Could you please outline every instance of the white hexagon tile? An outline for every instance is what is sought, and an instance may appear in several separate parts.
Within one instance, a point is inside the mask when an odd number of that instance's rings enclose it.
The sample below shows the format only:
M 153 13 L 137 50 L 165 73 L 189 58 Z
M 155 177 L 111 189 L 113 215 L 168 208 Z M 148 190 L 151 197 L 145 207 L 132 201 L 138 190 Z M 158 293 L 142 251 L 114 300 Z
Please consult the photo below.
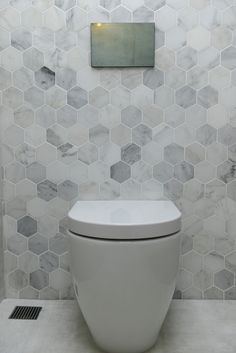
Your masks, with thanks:
M 3 225 L 3 236 L 6 296 L 19 298 L 66 299 L 74 297 L 69 270 L 66 214 L 75 201 L 90 199 L 152 199 L 169 198 L 183 211 L 181 265 L 175 294 L 176 298 L 236 299 L 236 245 L 235 241 L 236 179 L 236 2 L 223 0 L 189 0 L 183 1 L 161 0 L 68 0 L 42 0 L 32 1 L 12 0 L 3 2 L 0 6 L 0 76 L 1 103 L 0 114 L 2 177 Z M 95 69 L 90 67 L 90 22 L 155 22 L 156 30 L 155 68 Z

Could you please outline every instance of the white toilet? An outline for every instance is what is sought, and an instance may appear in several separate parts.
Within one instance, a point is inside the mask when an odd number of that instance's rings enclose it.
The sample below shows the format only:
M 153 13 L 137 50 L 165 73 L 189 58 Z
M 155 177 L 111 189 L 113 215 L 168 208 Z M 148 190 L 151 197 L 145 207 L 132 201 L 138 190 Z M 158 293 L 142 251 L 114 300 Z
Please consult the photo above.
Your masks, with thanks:
M 171 201 L 125 201 L 85 201 L 77 202 L 69 213 L 69 223 L 71 270 L 77 299 L 85 320 L 96 343 L 104 350 L 111 353 L 137 353 L 146 351 L 154 345 L 170 304 L 174 292 L 179 260 L 180 244 L 181 213 Z

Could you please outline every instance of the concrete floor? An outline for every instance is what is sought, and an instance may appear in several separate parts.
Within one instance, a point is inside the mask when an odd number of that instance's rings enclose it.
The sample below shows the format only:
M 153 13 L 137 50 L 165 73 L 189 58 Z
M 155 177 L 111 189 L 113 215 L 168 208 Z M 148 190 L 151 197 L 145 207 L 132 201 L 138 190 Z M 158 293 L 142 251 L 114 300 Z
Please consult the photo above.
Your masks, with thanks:
M 96 353 L 101 352 L 94 344 L 75 301 L 34 301 L 26 300 L 6 299 L 0 305 L 0 353 Z M 236 301 L 182 301 L 173 301 L 157 343 L 149 353 L 236 353 Z M 37 321 L 28 321 L 8 320 L 8 316 L 16 305 L 42 305 L 43 309 Z

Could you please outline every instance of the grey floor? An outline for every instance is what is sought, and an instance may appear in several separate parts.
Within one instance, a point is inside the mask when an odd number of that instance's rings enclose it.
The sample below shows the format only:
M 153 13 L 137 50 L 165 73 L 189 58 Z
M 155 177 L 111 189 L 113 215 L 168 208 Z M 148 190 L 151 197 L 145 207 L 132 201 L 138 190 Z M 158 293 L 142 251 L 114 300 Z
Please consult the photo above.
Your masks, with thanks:
M 102 352 L 93 345 L 91 337 L 80 313 L 77 304 L 72 301 L 40 301 L 16 300 L 6 299 L 0 305 L 0 353 L 95 353 Z M 183 301 L 173 301 L 157 343 L 149 353 L 236 353 L 236 301 Z M 37 321 L 26 321 L 8 320 L 8 317 L 15 305 L 42 305 L 43 309 Z

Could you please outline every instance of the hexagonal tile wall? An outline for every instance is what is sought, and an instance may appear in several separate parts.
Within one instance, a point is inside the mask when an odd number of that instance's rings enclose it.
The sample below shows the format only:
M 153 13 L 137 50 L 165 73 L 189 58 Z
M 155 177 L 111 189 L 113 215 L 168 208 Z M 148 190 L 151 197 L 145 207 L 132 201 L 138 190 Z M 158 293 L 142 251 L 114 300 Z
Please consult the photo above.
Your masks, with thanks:
M 0 117 L 2 168 L 4 195 L 4 227 L 6 295 L 31 298 L 52 299 L 71 297 L 71 281 L 69 273 L 66 227 L 66 215 L 72 204 L 81 199 L 148 199 L 171 198 L 183 212 L 181 267 L 175 296 L 179 298 L 236 299 L 234 276 L 236 272 L 235 240 L 236 176 L 236 84 L 235 5 L 228 1 L 213 1 L 134 0 L 56 1 L 3 1 L 1 5 L 0 36 L 0 82 L 1 98 Z M 155 68 L 94 69 L 90 66 L 89 22 L 156 22 Z

